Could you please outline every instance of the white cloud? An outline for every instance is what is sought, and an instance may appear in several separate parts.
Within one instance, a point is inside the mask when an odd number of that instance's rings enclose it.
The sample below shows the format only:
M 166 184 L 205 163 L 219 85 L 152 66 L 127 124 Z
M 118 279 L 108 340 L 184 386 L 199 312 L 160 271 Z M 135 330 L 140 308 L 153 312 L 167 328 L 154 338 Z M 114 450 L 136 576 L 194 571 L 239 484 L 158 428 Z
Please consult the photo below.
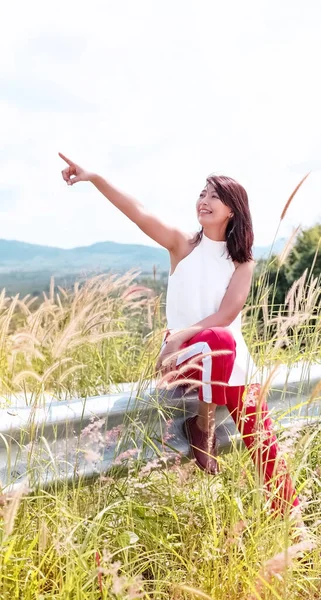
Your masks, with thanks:
M 103 174 L 124 189 L 135 195 L 166 220 L 178 222 L 189 231 L 195 227 L 194 202 L 208 172 L 223 172 L 240 180 L 249 192 L 258 245 L 272 240 L 284 202 L 306 170 L 321 165 L 321 126 L 319 118 L 320 93 L 317 73 L 321 45 L 318 27 L 321 9 L 313 0 L 306 1 L 303 11 L 301 2 L 271 2 L 194 0 L 156 3 L 145 0 L 125 1 L 59 2 L 44 9 L 42 3 L 34 1 L 19 5 L 19 20 L 14 3 L 9 4 L 0 32 L 0 74 L 4 100 L 0 107 L 1 157 L 0 190 L 7 208 L 1 212 L 0 236 L 69 247 L 105 239 L 150 243 L 147 238 L 111 206 L 89 184 L 67 189 L 59 175 L 63 165 L 56 153 L 61 150 L 75 160 Z M 305 184 L 293 202 L 282 230 L 285 234 L 298 222 L 309 225 L 319 218 L 320 174 L 316 171 Z M 8 208 L 9 189 L 15 202 Z

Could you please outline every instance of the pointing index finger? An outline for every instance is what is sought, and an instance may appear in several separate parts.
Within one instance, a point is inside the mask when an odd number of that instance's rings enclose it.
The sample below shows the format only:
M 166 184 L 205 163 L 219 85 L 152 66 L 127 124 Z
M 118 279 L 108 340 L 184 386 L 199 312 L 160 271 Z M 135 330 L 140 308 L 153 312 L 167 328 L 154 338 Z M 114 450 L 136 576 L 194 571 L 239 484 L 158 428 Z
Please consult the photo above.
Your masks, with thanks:
M 74 164 L 73 162 L 61 153 L 60 152 L 58 153 L 61 158 L 70 166 Z

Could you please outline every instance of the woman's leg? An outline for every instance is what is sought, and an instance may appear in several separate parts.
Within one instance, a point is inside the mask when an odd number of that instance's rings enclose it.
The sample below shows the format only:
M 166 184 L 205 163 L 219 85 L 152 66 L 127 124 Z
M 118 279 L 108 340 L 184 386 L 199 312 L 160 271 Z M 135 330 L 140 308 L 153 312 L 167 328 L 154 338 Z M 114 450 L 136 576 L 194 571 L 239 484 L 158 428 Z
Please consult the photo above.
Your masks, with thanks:
M 269 491 L 272 487 L 272 481 L 276 491 L 271 507 L 284 513 L 287 507 L 295 507 L 300 505 L 286 466 L 285 460 L 281 457 L 276 437 L 273 433 L 273 423 L 269 416 L 267 403 L 260 398 L 261 388 L 260 384 L 253 384 L 246 387 L 228 387 L 227 392 L 227 406 L 243 438 L 244 442 L 249 450 L 259 472 Z
M 192 376 L 199 378 L 201 384 L 199 387 L 199 401 L 209 404 L 223 405 L 227 404 L 226 390 L 228 389 L 228 383 L 234 366 L 236 351 L 236 344 L 233 335 L 228 329 L 218 327 L 204 330 L 194 336 L 181 347 L 186 351 L 181 353 L 176 362 L 176 366 L 179 370 L 183 367 L 191 364 L 191 368 L 186 371 L 182 371 L 182 376 L 188 378 Z M 193 370 L 193 363 L 202 367 L 202 372 Z
M 193 456 L 199 467 L 213 474 L 218 471 L 218 465 L 215 456 L 215 410 L 217 405 L 223 405 L 227 403 L 226 391 L 228 382 L 231 375 L 235 359 L 235 341 L 230 331 L 224 328 L 204 329 L 181 347 L 187 350 L 177 358 L 177 367 L 180 372 L 179 378 L 193 379 L 200 382 L 199 389 L 199 414 L 186 420 L 184 426 L 186 435 L 190 443 Z M 202 369 L 193 368 L 193 363 Z

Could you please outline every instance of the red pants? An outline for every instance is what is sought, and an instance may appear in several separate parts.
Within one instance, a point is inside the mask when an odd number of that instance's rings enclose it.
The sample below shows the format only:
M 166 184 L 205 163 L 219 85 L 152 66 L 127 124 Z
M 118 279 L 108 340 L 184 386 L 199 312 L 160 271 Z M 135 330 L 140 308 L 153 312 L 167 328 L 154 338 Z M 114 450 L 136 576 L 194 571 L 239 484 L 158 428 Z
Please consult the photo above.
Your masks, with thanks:
M 227 406 L 259 471 L 268 489 L 271 490 L 272 479 L 277 491 L 272 502 L 273 508 L 280 508 L 283 513 L 288 505 L 294 507 L 299 505 L 284 459 L 280 455 L 276 437 L 273 433 L 273 423 L 269 417 L 267 404 L 260 396 L 261 388 L 259 384 L 251 384 L 247 386 L 232 387 L 227 385 L 231 375 L 235 359 L 236 344 L 231 332 L 224 328 L 205 329 L 193 337 L 181 347 L 188 351 L 177 357 L 176 367 L 179 371 L 178 377 L 199 382 L 199 399 L 204 402 Z M 216 351 L 228 351 L 217 355 L 209 354 Z M 189 364 L 193 362 L 196 368 Z M 201 366 L 201 370 L 196 367 Z

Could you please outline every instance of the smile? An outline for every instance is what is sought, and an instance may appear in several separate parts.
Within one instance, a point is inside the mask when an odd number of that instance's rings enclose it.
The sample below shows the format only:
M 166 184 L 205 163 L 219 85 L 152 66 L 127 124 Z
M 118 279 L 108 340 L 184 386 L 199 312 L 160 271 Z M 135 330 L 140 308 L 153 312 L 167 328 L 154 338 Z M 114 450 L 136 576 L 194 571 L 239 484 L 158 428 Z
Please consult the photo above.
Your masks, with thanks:
M 207 210 L 205 209 L 201 209 L 200 211 L 199 209 L 199 214 L 212 214 L 212 211 Z

